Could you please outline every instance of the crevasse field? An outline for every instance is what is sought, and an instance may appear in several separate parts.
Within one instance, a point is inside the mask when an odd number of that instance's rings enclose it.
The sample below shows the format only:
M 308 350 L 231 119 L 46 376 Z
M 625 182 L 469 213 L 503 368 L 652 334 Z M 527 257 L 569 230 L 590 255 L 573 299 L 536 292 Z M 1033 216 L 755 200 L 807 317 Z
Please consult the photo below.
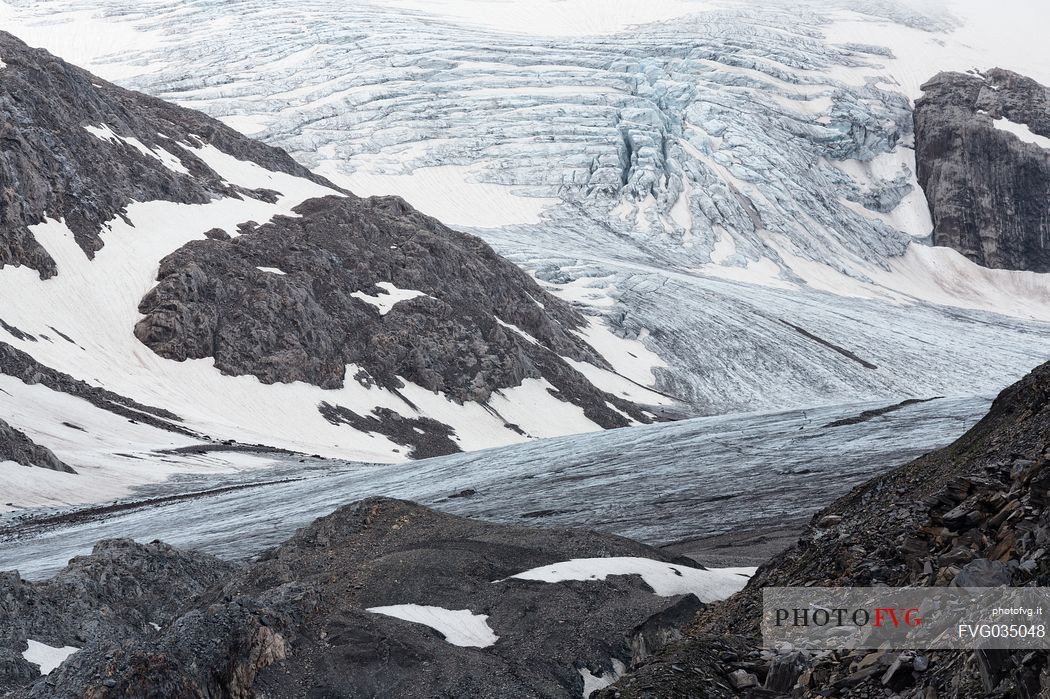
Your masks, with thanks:
M 936 71 L 1007 67 L 1050 83 L 1050 57 L 1030 50 L 1050 16 L 1034 3 L 867 3 L 861 12 L 845 2 L 591 2 L 342 2 L 103 0 L 89 10 L 66 0 L 0 1 L 3 28 L 119 84 L 207 112 L 242 132 L 286 149 L 299 161 L 359 195 L 394 194 L 454 227 L 477 234 L 592 318 L 584 337 L 617 371 L 578 366 L 596 386 L 640 402 L 676 409 L 694 420 L 602 433 L 578 411 L 552 398 L 538 382 L 503 391 L 497 409 L 525 430 L 518 435 L 482 409 L 408 386 L 406 392 L 423 412 L 453 426 L 463 449 L 474 452 L 406 466 L 362 465 L 403 460 L 392 441 L 325 422 L 314 407 L 331 393 L 300 384 L 264 386 L 252 377 L 224 377 L 209 361 L 166 362 L 138 343 L 130 332 L 160 259 L 207 228 L 270 218 L 323 191 L 319 185 L 247 165 L 217 151 L 200 154 L 231 183 L 280 189 L 278 203 L 224 200 L 202 207 L 139 202 L 105 234 L 106 248 L 89 264 L 59 221 L 34 230 L 63 273 L 46 283 L 27 270 L 0 270 L 0 318 L 31 333 L 55 327 L 77 343 L 11 343 L 46 364 L 136 400 L 174 410 L 202 434 L 346 460 L 333 471 L 252 453 L 164 454 L 195 441 L 121 420 L 64 395 L 0 375 L 0 405 L 82 474 L 3 469 L 3 510 L 91 503 L 135 494 L 167 494 L 237 482 L 254 486 L 172 508 L 84 526 L 62 546 L 0 543 L 25 571 L 47 572 L 115 527 L 140 536 L 215 549 L 242 541 L 244 554 L 343 502 L 374 492 L 411 497 L 454 511 L 510 520 L 543 509 L 549 523 L 587 525 L 660 543 L 730 523 L 742 526 L 809 506 L 773 486 L 791 473 L 811 486 L 820 472 L 845 484 L 949 441 L 984 413 L 989 398 L 1045 359 L 1050 333 L 1050 278 L 1040 274 L 983 269 L 947 248 L 931 247 L 929 210 L 915 179 L 911 105 Z M 356 386 L 341 389 L 340 402 L 354 407 L 404 409 L 396 397 Z M 211 508 L 244 508 L 243 528 L 226 531 L 220 543 L 206 526 Z M 944 396 L 842 429 L 825 425 L 873 407 Z M 717 519 L 699 505 L 745 489 L 761 494 L 724 508 Z M 461 488 L 478 488 L 479 500 L 445 501 Z M 62 427 L 71 414 L 91 429 L 83 433 Z M 1025 139 L 1022 124 L 999 125 Z M 117 137 L 102 123 L 97 138 Z M 252 521 L 258 538 L 243 538 Z

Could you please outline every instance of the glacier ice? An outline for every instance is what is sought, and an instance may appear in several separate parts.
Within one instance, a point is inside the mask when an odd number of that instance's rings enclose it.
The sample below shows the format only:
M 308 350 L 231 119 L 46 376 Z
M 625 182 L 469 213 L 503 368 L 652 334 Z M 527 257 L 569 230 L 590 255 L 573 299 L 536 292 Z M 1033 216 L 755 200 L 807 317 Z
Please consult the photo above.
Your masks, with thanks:
M 702 414 L 933 394 L 964 395 L 1001 388 L 1043 359 L 1050 315 L 1050 281 L 1040 276 L 987 275 L 923 244 L 931 229 L 924 199 L 915 182 L 910 97 L 912 73 L 929 69 L 913 48 L 948 43 L 961 22 L 940 11 L 918 10 L 901 3 L 799 2 L 663 8 L 653 22 L 581 36 L 545 35 L 540 24 L 511 32 L 469 2 L 441 17 L 431 7 L 321 1 L 305 5 L 246 0 L 232 9 L 227 3 L 103 0 L 94 14 L 127 50 L 92 54 L 90 67 L 129 86 L 206 111 L 291 152 L 296 158 L 362 195 L 391 191 L 480 235 L 562 295 L 586 306 L 624 337 L 639 338 L 662 358 L 658 388 Z M 23 0 L 12 3 L 23 26 L 74 9 L 66 0 Z M 879 367 L 871 370 L 793 330 L 796 326 Z M 936 60 L 967 60 L 973 55 L 952 47 Z

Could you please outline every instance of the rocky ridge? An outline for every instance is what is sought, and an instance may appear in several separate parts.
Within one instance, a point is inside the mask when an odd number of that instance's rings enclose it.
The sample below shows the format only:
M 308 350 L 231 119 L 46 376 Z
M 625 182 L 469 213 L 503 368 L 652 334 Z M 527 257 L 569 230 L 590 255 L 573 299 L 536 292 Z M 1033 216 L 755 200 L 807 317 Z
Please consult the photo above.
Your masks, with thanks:
M 924 96 L 916 102 L 914 116 L 918 181 L 926 193 L 934 223 L 933 244 L 953 248 L 980 265 L 993 268 L 1050 272 L 1050 149 L 1031 138 L 1026 140 L 1005 127 L 1026 129 L 1035 136 L 1050 137 L 1050 90 L 1029 78 L 998 68 L 984 73 L 941 73 L 923 86 Z
M 529 569 L 575 558 L 641 557 L 670 565 L 672 560 L 655 549 L 613 536 L 579 530 L 533 529 L 488 524 L 443 514 L 403 501 L 375 497 L 343 508 L 297 532 L 291 539 L 250 563 L 235 566 L 204 555 L 178 551 L 160 543 L 104 542 L 49 581 L 33 583 L 7 572 L 0 580 L 0 614 L 6 632 L 0 636 L 0 688 L 14 689 L 14 697 L 96 697 L 145 696 L 284 697 L 365 696 L 405 697 L 580 696 L 586 675 L 597 677 L 617 672 L 613 659 L 642 659 L 682 635 L 677 629 L 703 606 L 693 594 L 660 597 L 636 575 L 553 583 L 508 578 Z M 456 645 L 453 633 L 366 610 L 405 603 L 479 615 L 496 642 Z M 21 658 L 27 639 L 82 649 L 42 679 Z M 697 570 L 691 562 L 679 561 L 680 571 Z
M 101 232 L 109 220 L 123 215 L 130 202 L 161 200 L 199 205 L 223 196 L 272 198 L 272 192 L 246 190 L 227 183 L 192 151 L 207 144 L 240 159 L 330 186 L 327 182 L 296 163 L 283 151 L 251 140 L 205 115 L 114 85 L 39 49 L 34 49 L 8 33 L 0 31 L 0 54 L 5 62 L 0 87 L 0 140 L 5 144 L 0 153 L 0 264 L 25 265 L 38 271 L 42 279 L 58 274 L 55 262 L 28 229 L 50 217 L 63 219 L 89 258 L 102 248 Z
M 758 630 L 763 586 L 1047 586 L 1050 581 L 1050 467 L 1050 364 L 1045 364 L 998 396 L 988 416 L 955 443 L 864 484 L 816 515 L 796 545 L 762 566 L 744 591 L 699 616 L 689 630 L 690 639 L 633 671 L 599 697 L 815 697 L 819 696 L 927 698 L 1038 697 L 1050 690 L 1050 659 L 1046 652 L 860 651 L 813 655 L 782 648 L 775 652 L 762 649 Z
M 630 424 L 624 414 L 645 423 L 652 419 L 631 403 L 595 389 L 565 358 L 612 370 L 606 361 L 572 331 L 584 327 L 585 319 L 569 305 L 545 292 L 529 277 L 475 236 L 455 232 L 396 198 L 329 197 L 307 201 L 295 209 L 296 217 L 280 217 L 230 241 L 219 236 L 190 243 L 161 261 L 158 284 L 138 307 L 145 317 L 134 328 L 138 339 L 162 356 L 179 361 L 210 356 L 223 373 L 256 376 L 265 383 L 303 381 L 329 389 L 342 387 L 348 364 L 357 369 L 351 378 L 365 386 L 376 384 L 395 391 L 404 387 L 401 378 L 459 401 L 487 402 L 494 391 L 521 385 L 527 379 L 547 379 L 561 398 L 582 406 L 588 417 L 605 428 Z M 427 453 L 450 451 L 433 445 Z
M 259 143 L 198 112 L 118 87 L 6 34 L 0 34 L 0 116 L 0 264 L 0 297 L 0 373 L 79 398 L 124 418 L 204 441 L 259 442 L 268 438 L 287 451 L 327 451 L 368 461 L 419 458 L 553 434 L 650 422 L 658 418 L 634 402 L 628 383 L 586 339 L 590 321 L 474 236 L 451 230 L 395 198 L 359 199 L 302 167 L 283 151 Z M 10 417 L 10 427 L 37 437 L 83 474 L 87 464 L 76 446 L 52 444 L 20 415 Z M 56 421 L 76 423 L 87 441 L 100 429 L 90 412 Z M 520 409 L 525 403 L 567 418 L 531 418 Z M 65 402 L 45 392 L 11 392 L 1 398 L 14 402 L 16 394 Z M 255 377 L 264 385 L 285 384 L 271 392 L 250 381 L 226 381 L 226 376 Z M 39 451 L 29 460 L 22 445 L 17 461 L 51 462 Z M 97 321 L 85 318 L 81 304 L 98 307 Z M 117 456 L 128 451 L 123 443 L 110 445 Z M 288 410 L 297 415 L 294 428 L 284 416 Z M 141 357 L 143 344 L 157 357 Z M 179 386 L 164 386 L 176 374 Z
M 10 425 L 0 418 L 0 462 L 9 461 L 26 466 L 38 466 L 52 470 L 70 473 L 75 473 L 74 469 L 64 463 L 49 449 L 35 443 L 26 434 Z

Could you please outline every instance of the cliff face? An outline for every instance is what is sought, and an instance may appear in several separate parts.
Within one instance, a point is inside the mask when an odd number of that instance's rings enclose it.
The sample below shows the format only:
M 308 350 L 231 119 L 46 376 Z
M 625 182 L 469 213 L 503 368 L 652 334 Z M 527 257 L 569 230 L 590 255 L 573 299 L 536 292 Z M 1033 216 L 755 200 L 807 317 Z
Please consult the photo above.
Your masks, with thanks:
M 984 74 L 940 73 L 923 87 L 925 94 L 916 104 L 914 116 L 918 181 L 926 192 L 934 223 L 933 244 L 953 248 L 978 264 L 992 268 L 1050 272 L 1050 148 L 1050 90 L 1032 80 L 999 68 Z

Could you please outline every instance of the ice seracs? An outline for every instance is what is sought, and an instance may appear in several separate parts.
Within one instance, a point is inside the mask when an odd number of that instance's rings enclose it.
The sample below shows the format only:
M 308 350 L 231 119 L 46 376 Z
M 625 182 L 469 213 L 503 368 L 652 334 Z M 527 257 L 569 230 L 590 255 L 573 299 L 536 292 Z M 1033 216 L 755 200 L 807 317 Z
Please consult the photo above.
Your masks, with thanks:
M 263 136 L 358 194 L 399 193 L 426 212 L 481 235 L 568 300 L 587 306 L 618 334 L 652 333 L 641 342 L 668 366 L 655 368 L 659 384 L 627 378 L 684 401 L 701 414 L 915 395 L 995 391 L 1043 357 L 1045 304 L 1050 282 L 1042 276 L 1021 281 L 925 252 L 932 223 L 914 172 L 911 105 L 920 84 L 938 70 L 996 64 L 995 55 L 1022 53 L 992 36 L 973 41 L 993 12 L 952 6 L 960 16 L 884 3 L 874 7 L 840 2 L 752 3 L 678 3 L 587 12 L 587 0 L 511 10 L 480 2 L 354 6 L 353 27 L 370 41 L 347 44 L 345 7 L 335 2 L 314 3 L 307 11 L 314 34 L 303 36 L 291 19 L 275 18 L 264 3 L 241 4 L 236 19 L 246 30 L 231 37 L 213 27 L 230 14 L 222 4 L 204 3 L 173 16 L 137 18 L 133 29 L 120 25 L 127 0 L 106 0 L 121 46 L 146 31 L 179 38 L 161 51 L 146 46 L 97 66 L 140 89 L 202 109 L 223 119 L 269 126 Z M 777 319 L 815 327 L 832 342 L 861 354 L 880 354 L 879 371 L 857 376 L 850 365 L 814 352 Z M 599 15 L 612 24 L 566 23 L 583 37 L 545 36 L 562 16 Z M 70 8 L 66 0 L 53 0 L 18 11 L 23 24 Z M 1040 26 L 1015 7 L 995 18 L 998 26 Z M 1010 66 L 1040 73 L 1049 63 L 1031 49 Z M 1008 344 L 1012 355 L 990 363 L 985 358 Z M 232 69 L 249 76 L 231 85 L 222 79 Z M 128 77 L 132 62 L 157 68 Z M 1003 285 L 1020 294 L 1003 306 Z M 605 383 L 616 396 L 629 388 Z

